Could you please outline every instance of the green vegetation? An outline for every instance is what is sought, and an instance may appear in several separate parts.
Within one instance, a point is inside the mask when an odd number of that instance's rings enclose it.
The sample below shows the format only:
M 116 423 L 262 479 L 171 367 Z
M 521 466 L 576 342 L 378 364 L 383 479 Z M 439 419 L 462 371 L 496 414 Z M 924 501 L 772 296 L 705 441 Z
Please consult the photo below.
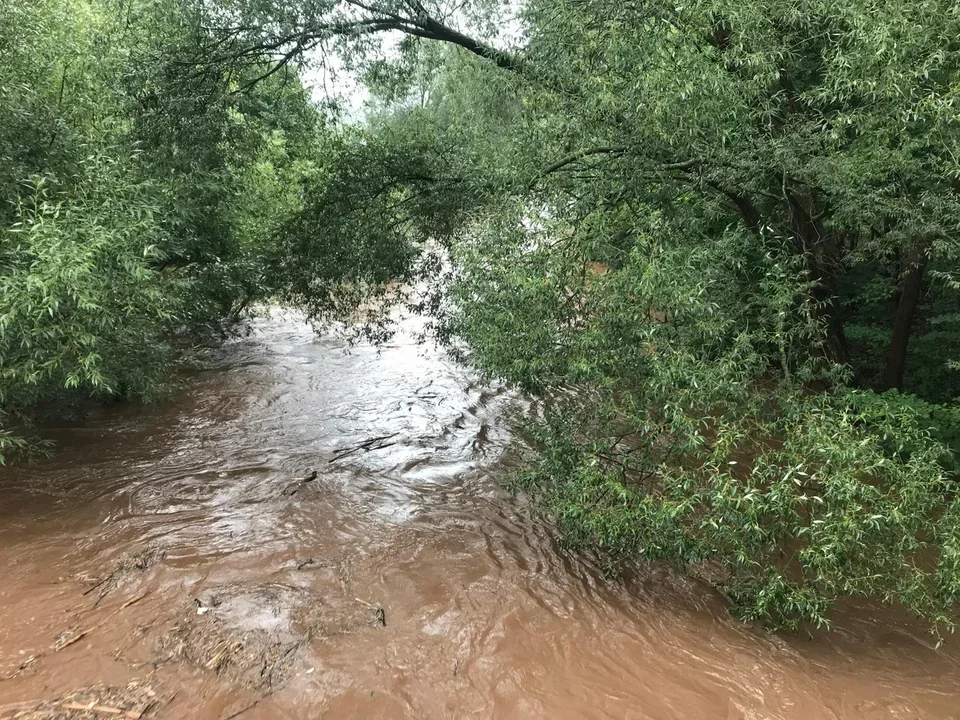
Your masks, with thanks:
M 297 180 L 310 172 L 310 156 L 321 122 L 295 75 L 273 78 L 248 95 L 233 92 L 241 81 L 186 76 L 179 63 L 180 49 L 191 43 L 191 22 L 177 1 L 113 2 L 109 0 L 12 0 L 0 8 L 0 366 L 0 405 L 4 426 L 22 429 L 38 418 L 80 415 L 91 399 L 155 397 L 183 348 L 211 333 L 222 333 L 236 313 L 271 290 L 259 269 L 272 228 L 298 209 Z M 8 431 L 0 435 L 0 457 L 25 447 L 22 434 Z
M 499 4 L 476 1 L 451 11 L 415 0 L 284 2 L 267 0 L 139 1 L 121 9 L 106 0 L 23 0 L 0 27 L 0 145 L 5 199 L 0 323 L 1 399 L 8 419 L 23 421 L 55 399 L 61 408 L 77 395 L 149 397 L 184 343 L 227 322 L 251 302 L 271 297 L 302 306 L 316 319 L 345 319 L 364 307 L 372 338 L 389 331 L 382 309 L 400 296 L 435 319 L 436 335 L 468 363 L 549 399 L 547 416 L 535 428 L 539 449 L 518 481 L 557 520 L 566 540 L 616 563 L 640 558 L 709 567 L 740 616 L 785 628 L 828 624 L 831 605 L 851 595 L 896 603 L 925 618 L 937 632 L 953 628 L 960 599 L 960 501 L 956 476 L 960 434 L 960 277 L 960 12 L 949 2 L 708 1 L 689 5 L 598 0 L 527 0 L 514 42 L 496 36 Z M 372 95 L 363 123 L 327 123 L 305 96 L 296 68 L 334 54 L 363 80 Z

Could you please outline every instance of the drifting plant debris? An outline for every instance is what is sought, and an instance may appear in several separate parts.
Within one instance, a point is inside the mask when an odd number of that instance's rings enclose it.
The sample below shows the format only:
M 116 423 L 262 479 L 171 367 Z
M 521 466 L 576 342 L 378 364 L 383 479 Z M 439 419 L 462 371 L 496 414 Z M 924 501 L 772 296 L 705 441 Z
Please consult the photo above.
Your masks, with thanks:
M 208 590 L 185 607 L 180 617 L 158 640 L 159 653 L 166 661 L 185 661 L 203 671 L 215 674 L 231 685 L 260 693 L 273 692 L 283 687 L 289 679 L 302 649 L 313 640 L 351 632 L 376 622 L 365 612 L 359 611 L 348 598 L 333 597 L 319 598 L 304 589 L 276 583 L 257 587 L 222 586 Z
M 297 493 L 303 486 L 312 482 L 318 478 L 318 472 L 314 469 L 309 469 L 309 474 L 295 481 L 282 490 L 282 495 L 291 497 Z
M 143 593 L 123 603 L 119 608 L 97 624 L 91 626 L 86 629 L 77 631 L 65 631 L 59 635 L 54 645 L 54 650 L 59 651 L 74 644 L 98 628 L 108 623 L 110 619 L 125 609 L 146 597 L 147 593 Z
M 333 457 L 328 461 L 332 463 L 336 462 L 358 452 L 363 451 L 367 452 L 387 448 L 397 443 L 384 442 L 397 436 L 400 433 L 393 433 L 388 435 L 375 437 L 366 440 L 356 445 L 341 449 L 335 452 Z
M 96 591 L 99 591 L 94 607 L 98 605 L 106 596 L 122 585 L 129 581 L 130 577 L 145 571 L 165 558 L 166 551 L 156 547 L 152 547 L 130 554 L 126 554 L 119 559 L 112 571 L 83 592 L 84 597 Z
M 152 710 L 161 703 L 156 691 L 142 681 L 133 681 L 124 686 L 96 686 L 75 691 L 54 700 L 25 703 L 23 708 L 13 712 L 12 715 L 0 714 L 0 720 L 90 720 L 94 718 L 120 718 L 124 720 L 139 720 L 148 716 Z

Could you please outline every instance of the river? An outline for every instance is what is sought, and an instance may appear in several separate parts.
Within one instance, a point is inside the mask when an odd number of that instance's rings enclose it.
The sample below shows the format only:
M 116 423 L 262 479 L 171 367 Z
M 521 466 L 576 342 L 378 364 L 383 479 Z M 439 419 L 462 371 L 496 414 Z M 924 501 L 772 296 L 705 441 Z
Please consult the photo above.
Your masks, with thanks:
M 255 321 L 252 333 L 216 352 L 211 369 L 191 376 L 175 400 L 155 408 L 117 407 L 102 409 L 81 426 L 55 429 L 56 457 L 0 470 L 0 718 L 323 718 L 672 719 L 960 718 L 960 639 L 937 650 L 922 628 L 892 611 L 849 605 L 837 611 L 837 630 L 813 637 L 769 635 L 731 619 L 716 592 L 664 568 L 645 569 L 625 583 L 604 582 L 588 563 L 558 549 L 550 526 L 504 489 L 512 417 L 532 407 L 503 388 L 484 386 L 443 354 L 402 335 L 379 351 L 317 336 L 294 312 L 276 311 Z

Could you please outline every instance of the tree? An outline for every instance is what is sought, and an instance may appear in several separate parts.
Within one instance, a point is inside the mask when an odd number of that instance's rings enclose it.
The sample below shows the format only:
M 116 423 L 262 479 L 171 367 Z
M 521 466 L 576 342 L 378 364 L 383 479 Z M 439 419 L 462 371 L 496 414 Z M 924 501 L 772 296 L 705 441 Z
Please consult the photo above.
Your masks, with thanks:
M 955 349 L 956 290 L 953 281 L 957 244 L 955 81 L 957 69 L 956 18 L 947 3 L 848 4 L 771 2 L 671 4 L 579 0 L 525 5 L 526 40 L 506 64 L 454 41 L 443 70 L 411 86 L 402 68 L 419 46 L 410 41 L 393 76 L 369 42 L 372 32 L 410 30 L 384 18 L 402 6 L 322 5 L 319 14 L 272 15 L 253 37 L 236 21 L 212 31 L 225 62 L 272 52 L 289 63 L 311 43 L 333 41 L 376 55 L 376 78 L 394 80 L 374 123 L 356 136 L 347 185 L 371 189 L 376 202 L 351 202 L 340 179 L 322 186 L 290 238 L 324 230 L 334 242 L 316 253 L 295 245 L 290 257 L 319 257 L 364 237 L 405 251 L 383 256 L 401 264 L 373 281 L 417 272 L 416 259 L 433 246 L 446 247 L 450 263 L 429 264 L 440 334 L 465 360 L 553 400 L 536 455 L 520 481 L 558 518 L 568 542 L 600 549 L 610 560 L 648 558 L 709 567 L 741 616 L 778 626 L 825 625 L 833 601 L 852 594 L 899 602 L 940 627 L 952 627 L 958 594 L 958 509 L 954 471 L 955 407 L 897 394 L 874 395 L 867 387 L 957 386 L 948 358 L 927 364 L 907 351 L 917 325 Z M 315 269 L 288 267 L 310 304 Z M 352 220 L 332 231 L 323 221 L 329 207 L 340 207 Z M 362 261 L 377 267 L 381 250 L 368 245 Z M 385 217 L 392 232 L 375 229 Z
M 751 232 L 772 231 L 806 262 L 818 310 L 829 331 L 825 351 L 836 361 L 851 361 L 845 325 L 859 304 L 855 287 L 850 298 L 842 296 L 843 278 L 851 267 L 898 258 L 896 292 L 899 305 L 891 326 L 885 371 L 864 380 L 880 387 L 901 388 L 927 268 L 941 272 L 937 258 L 952 259 L 956 252 L 956 149 L 951 84 L 956 72 L 956 20 L 947 3 L 903 3 L 887 8 L 879 19 L 871 3 L 855 2 L 840 8 L 821 2 L 791 4 L 709 2 L 679 9 L 662 3 L 533 2 L 526 5 L 527 45 L 522 49 L 503 50 L 451 27 L 439 7 L 405 0 L 373 4 L 346 1 L 319 3 L 224 2 L 206 14 L 205 57 L 216 66 L 273 60 L 272 71 L 336 40 L 339 47 L 370 52 L 370 36 L 388 31 L 451 44 L 529 80 L 529 99 L 568 123 L 549 140 L 569 151 L 544 166 L 547 175 L 591 160 L 623 175 L 641 173 L 678 198 L 697 192 L 704 206 L 738 220 Z
M 262 271 L 264 246 L 280 220 L 299 209 L 296 185 L 311 169 L 313 142 L 323 124 L 294 72 L 277 74 L 241 96 L 218 84 L 190 88 L 181 84 L 170 61 L 154 62 L 191 45 L 190 27 L 177 2 L 133 2 L 50 0 L 38 3 L 14 1 L 2 7 L 0 89 L 3 126 L 0 130 L 0 288 L 0 461 L 10 451 L 24 448 L 22 428 L 42 416 L 82 415 L 91 402 L 124 397 L 150 399 L 160 392 L 185 348 L 211 334 L 222 333 L 244 307 L 271 292 Z

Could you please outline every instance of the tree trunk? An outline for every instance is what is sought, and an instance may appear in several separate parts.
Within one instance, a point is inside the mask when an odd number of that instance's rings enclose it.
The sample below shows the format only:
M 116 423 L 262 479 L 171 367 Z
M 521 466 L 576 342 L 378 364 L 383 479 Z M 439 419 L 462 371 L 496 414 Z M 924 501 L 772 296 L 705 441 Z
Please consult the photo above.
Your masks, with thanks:
M 922 296 L 923 280 L 927 262 L 926 254 L 921 249 L 914 257 L 902 275 L 900 295 L 895 312 L 887 362 L 882 384 L 883 389 L 902 389 L 907 357 L 908 346 L 913 327 L 914 316 Z
M 828 234 L 821 223 L 819 215 L 811 210 L 811 206 L 816 206 L 816 199 L 790 194 L 787 205 L 794 243 L 794 250 L 805 258 L 809 275 L 816 285 L 812 293 L 820 316 L 824 320 L 827 330 L 825 353 L 831 361 L 849 365 L 849 351 L 846 339 L 841 304 L 837 296 L 835 280 L 842 252 L 835 234 Z M 762 218 L 751 198 L 742 192 L 726 191 L 726 195 L 737 209 L 745 226 L 755 235 L 760 236 Z
M 751 233 L 760 236 L 761 217 L 756 207 L 748 196 L 742 193 L 726 192 L 727 197 L 731 200 L 739 212 L 744 223 Z
M 787 197 L 796 252 L 805 257 L 809 275 L 816 285 L 812 293 L 817 304 L 820 317 L 824 319 L 827 329 L 826 354 L 830 361 L 849 365 L 849 349 L 846 341 L 842 306 L 836 290 L 836 277 L 841 267 L 841 252 L 836 233 L 829 233 L 822 224 L 817 198 L 791 193 Z

